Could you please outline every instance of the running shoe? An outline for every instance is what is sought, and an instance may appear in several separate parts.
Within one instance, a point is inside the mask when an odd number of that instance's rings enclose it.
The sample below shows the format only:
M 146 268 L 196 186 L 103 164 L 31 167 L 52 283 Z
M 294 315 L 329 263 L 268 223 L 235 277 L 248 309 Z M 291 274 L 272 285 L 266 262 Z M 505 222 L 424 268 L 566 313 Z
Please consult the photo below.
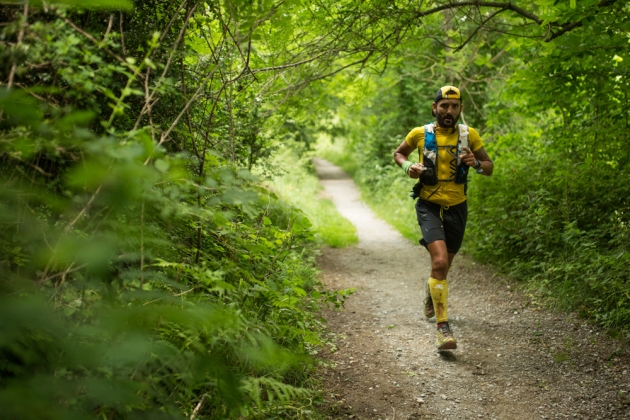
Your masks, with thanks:
M 436 345 L 438 350 L 452 350 L 457 348 L 456 340 L 454 338 L 447 321 L 442 323 L 438 324 L 437 331 L 437 336 Z
M 428 279 L 425 283 L 425 290 L 424 309 L 424 313 L 427 318 L 431 318 L 435 316 L 435 312 L 429 286 L 429 281 Z

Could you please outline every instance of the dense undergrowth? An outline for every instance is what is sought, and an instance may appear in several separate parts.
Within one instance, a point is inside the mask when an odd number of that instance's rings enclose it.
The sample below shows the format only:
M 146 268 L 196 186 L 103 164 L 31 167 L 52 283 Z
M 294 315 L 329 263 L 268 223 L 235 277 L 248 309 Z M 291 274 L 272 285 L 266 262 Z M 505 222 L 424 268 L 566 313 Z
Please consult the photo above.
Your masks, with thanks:
M 352 228 L 330 234 L 321 220 L 335 214 L 329 203 L 317 204 L 315 175 L 299 167 L 299 178 L 280 176 L 292 169 L 290 163 L 265 161 L 281 143 L 285 150 L 299 149 L 289 130 L 275 123 L 273 111 L 263 114 L 262 99 L 246 88 L 256 77 L 239 78 L 239 44 L 234 44 L 219 6 L 203 3 L 137 2 L 133 11 L 126 2 L 74 2 L 93 7 L 126 6 L 113 12 L 73 9 L 46 4 L 2 6 L 2 79 L 8 83 L 0 89 L 0 253 L 0 403 L 3 418 L 25 419 L 136 418 L 316 418 L 317 390 L 312 378 L 314 349 L 322 345 L 320 307 L 341 305 L 346 292 L 325 292 L 319 286 L 314 261 L 316 249 L 315 235 L 337 246 L 353 241 Z M 295 189 L 315 210 L 308 215 L 274 192 Z M 283 183 L 269 186 L 256 172 Z

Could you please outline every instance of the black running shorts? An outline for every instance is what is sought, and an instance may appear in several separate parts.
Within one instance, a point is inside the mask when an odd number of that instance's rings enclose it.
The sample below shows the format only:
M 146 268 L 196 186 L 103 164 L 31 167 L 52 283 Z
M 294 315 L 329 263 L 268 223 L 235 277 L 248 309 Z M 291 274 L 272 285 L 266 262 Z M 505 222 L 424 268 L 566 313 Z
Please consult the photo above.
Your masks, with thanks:
M 419 241 L 421 245 L 425 246 L 437 240 L 442 240 L 446 242 L 447 252 L 455 254 L 460 248 L 463 240 L 467 218 L 467 201 L 453 206 L 443 206 L 423 200 L 418 199 L 415 206 L 418 221 L 423 238 Z

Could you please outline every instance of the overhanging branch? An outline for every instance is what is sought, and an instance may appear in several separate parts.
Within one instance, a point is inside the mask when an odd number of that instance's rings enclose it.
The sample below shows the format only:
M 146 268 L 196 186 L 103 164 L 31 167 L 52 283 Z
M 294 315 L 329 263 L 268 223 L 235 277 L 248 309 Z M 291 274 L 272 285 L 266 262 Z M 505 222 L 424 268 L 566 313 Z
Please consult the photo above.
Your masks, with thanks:
M 522 16 L 539 24 L 543 24 L 543 20 L 534 14 L 522 8 L 511 3 L 499 2 L 466 1 L 458 2 L 445 4 L 425 11 L 417 13 L 417 17 L 423 17 L 445 10 L 456 9 L 468 6 L 484 7 L 497 8 L 506 10 L 510 10 Z
M 509 10 L 523 17 L 540 25 L 544 24 L 544 20 L 532 12 L 516 5 L 510 2 L 493 2 L 473 0 L 469 1 L 463 1 L 444 4 L 424 11 L 418 12 L 414 15 L 418 18 L 425 17 L 445 10 L 460 9 L 466 7 L 473 7 L 482 8 L 482 7 L 499 9 L 499 11 L 494 13 L 491 17 L 505 10 Z M 543 38 L 545 42 L 549 42 L 578 27 L 583 26 L 583 18 L 577 21 L 561 24 L 557 22 L 549 22 L 550 27 L 559 28 L 557 31 L 549 33 Z M 602 0 L 595 7 L 600 8 L 612 6 L 618 0 Z M 470 37 L 462 46 L 469 42 L 472 37 Z

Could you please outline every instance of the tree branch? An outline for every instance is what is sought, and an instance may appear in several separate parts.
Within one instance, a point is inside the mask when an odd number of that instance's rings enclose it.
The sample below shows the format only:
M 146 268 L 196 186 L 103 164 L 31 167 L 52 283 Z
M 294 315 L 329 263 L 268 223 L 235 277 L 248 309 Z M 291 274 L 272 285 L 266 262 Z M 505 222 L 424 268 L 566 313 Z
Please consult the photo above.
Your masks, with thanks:
M 23 40 L 26 26 L 28 22 L 28 17 L 29 7 L 27 2 L 24 6 L 22 18 L 24 20 L 20 22 L 20 29 L 18 35 L 17 42 L 15 46 L 16 49 L 19 48 Z M 12 86 L 17 69 L 17 63 L 15 59 L 11 67 L 9 76 L 7 86 L 10 89 Z
M 449 3 L 416 14 L 417 17 L 423 17 L 445 10 L 461 8 L 467 6 L 485 7 L 498 8 L 512 11 L 530 20 L 532 20 L 539 24 L 543 24 L 543 20 L 534 14 L 526 10 L 511 3 L 490 2 L 472 1 L 468 1 Z
M 497 15 L 502 12 L 506 10 L 508 10 L 504 8 L 498 10 L 492 14 L 478 25 L 473 32 L 461 45 L 454 49 L 454 52 L 457 52 L 464 48 L 474 37 L 477 33 L 483 26 Z
M 584 26 L 583 25 L 583 23 L 581 19 L 580 21 L 571 23 L 572 24 L 563 25 L 562 29 L 556 32 L 552 32 L 545 40 L 545 42 L 549 42 L 558 37 L 578 27 Z
M 535 14 L 512 3 L 496 2 L 489 2 L 473 0 L 467 1 L 455 2 L 441 5 L 428 10 L 418 12 L 414 15 L 418 18 L 428 16 L 445 10 L 458 9 L 469 6 L 495 8 L 502 9 L 492 15 L 491 18 L 502 11 L 510 10 L 523 17 L 540 25 L 545 21 Z M 550 22 L 549 25 L 555 27 L 559 27 L 559 31 L 552 32 L 543 38 L 545 42 L 549 42 L 578 27 L 583 26 L 583 18 L 578 21 L 562 24 L 555 22 Z M 603 0 L 595 7 L 600 8 L 612 6 L 618 0 Z M 456 48 L 457 52 L 472 39 L 470 38 L 461 46 Z M 477 32 L 479 28 L 477 28 L 472 36 Z
M 114 17 L 113 13 L 112 15 L 111 13 L 109 20 L 107 28 L 105 33 L 101 42 L 102 43 L 98 45 L 99 48 L 105 43 L 110 32 L 112 28 Z

